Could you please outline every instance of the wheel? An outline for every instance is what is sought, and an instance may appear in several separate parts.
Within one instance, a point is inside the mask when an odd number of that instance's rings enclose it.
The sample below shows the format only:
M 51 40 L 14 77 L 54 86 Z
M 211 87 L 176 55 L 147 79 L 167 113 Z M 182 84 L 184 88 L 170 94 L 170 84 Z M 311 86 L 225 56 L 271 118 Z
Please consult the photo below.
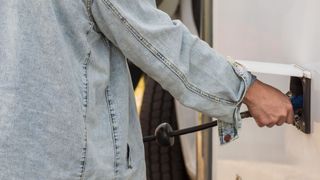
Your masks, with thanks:
M 145 90 L 141 110 L 140 116 L 143 135 L 145 136 L 153 134 L 155 130 L 158 125 L 164 122 L 170 123 L 173 129 L 177 129 L 177 122 L 174 103 L 174 98 L 157 83 L 149 77 L 145 77 Z M 147 173 L 147 180 L 189 180 L 184 163 L 180 142 L 178 137 L 177 139 L 176 137 L 174 146 L 170 147 L 162 147 L 158 145 L 155 141 L 151 142 L 145 143 L 145 154 Z

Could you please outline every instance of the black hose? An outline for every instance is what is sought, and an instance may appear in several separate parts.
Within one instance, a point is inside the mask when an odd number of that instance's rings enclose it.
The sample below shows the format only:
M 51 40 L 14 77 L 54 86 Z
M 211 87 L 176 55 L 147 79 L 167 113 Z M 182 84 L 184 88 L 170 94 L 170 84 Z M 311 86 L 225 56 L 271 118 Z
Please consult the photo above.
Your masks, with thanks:
M 217 120 L 213 121 L 211 121 L 211 122 L 195 126 L 183 129 L 177 130 L 171 131 L 173 132 L 168 132 L 169 136 L 169 137 L 173 137 L 187 134 L 206 129 L 217 126 Z M 146 142 L 148 142 L 156 140 L 156 136 L 154 135 L 151 135 L 143 137 L 143 141 Z M 249 111 L 245 111 L 245 112 L 240 113 L 240 115 L 242 119 L 252 117 Z

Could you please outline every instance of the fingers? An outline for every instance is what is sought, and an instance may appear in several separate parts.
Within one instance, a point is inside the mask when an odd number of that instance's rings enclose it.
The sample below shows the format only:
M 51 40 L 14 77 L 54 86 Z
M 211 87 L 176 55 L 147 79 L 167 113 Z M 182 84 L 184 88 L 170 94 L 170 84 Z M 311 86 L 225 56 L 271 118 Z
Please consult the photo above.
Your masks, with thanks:
M 277 122 L 270 119 L 272 118 L 256 118 L 258 119 L 254 119 L 256 120 L 256 124 L 260 127 L 264 127 L 266 126 L 270 128 L 274 126 L 276 123 Z
M 283 125 L 286 121 L 286 119 L 287 118 L 283 117 L 278 120 L 268 124 L 267 127 L 271 128 L 275 125 L 279 126 Z
M 270 128 L 271 128 L 276 125 L 278 126 L 282 126 L 285 123 L 292 124 L 294 120 L 294 114 L 292 110 L 290 109 L 288 109 L 287 114 L 282 116 L 276 117 L 278 118 L 273 117 L 265 118 L 260 118 L 256 119 L 256 122 L 259 127 L 263 127 L 266 126 Z
M 263 127 L 266 126 L 270 128 L 271 128 L 275 125 L 279 126 L 283 125 L 286 121 L 286 120 L 284 117 L 283 119 L 275 122 L 272 122 L 264 123 L 256 121 L 256 122 L 259 127 Z

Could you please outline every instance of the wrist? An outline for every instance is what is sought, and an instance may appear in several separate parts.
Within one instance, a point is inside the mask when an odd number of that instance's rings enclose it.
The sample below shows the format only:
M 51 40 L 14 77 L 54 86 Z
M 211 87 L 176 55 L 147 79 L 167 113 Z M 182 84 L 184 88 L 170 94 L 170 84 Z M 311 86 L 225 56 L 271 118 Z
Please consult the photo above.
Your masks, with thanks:
M 243 103 L 247 105 L 247 106 L 253 103 L 254 99 L 254 97 L 255 93 L 259 91 L 260 90 L 258 90 L 261 83 L 259 80 L 255 79 L 251 84 L 248 89 L 244 97 L 243 102 Z

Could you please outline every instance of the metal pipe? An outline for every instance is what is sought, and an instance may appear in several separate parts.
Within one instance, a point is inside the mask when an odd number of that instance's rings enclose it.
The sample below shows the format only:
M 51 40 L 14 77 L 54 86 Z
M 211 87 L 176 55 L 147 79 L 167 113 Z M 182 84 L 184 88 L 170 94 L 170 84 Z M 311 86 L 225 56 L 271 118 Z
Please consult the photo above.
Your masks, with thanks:
M 212 180 L 212 176 L 213 154 L 212 129 L 208 129 L 197 133 L 196 142 L 197 163 L 197 167 L 196 180 Z M 200 27 L 200 35 L 201 39 L 207 42 L 211 46 L 213 46 L 213 0 L 201 0 L 201 13 L 200 22 L 201 20 Z M 213 120 L 206 115 L 199 113 L 199 124 L 207 123 Z
M 213 46 L 213 0 L 201 0 L 201 8 L 200 27 L 200 38 L 205 41 L 211 46 Z
M 197 155 L 197 167 L 196 180 L 212 180 L 212 138 L 212 129 L 206 129 L 208 130 L 201 131 L 197 133 L 196 141 L 197 143 L 196 149 Z M 204 123 L 211 121 L 211 118 L 200 113 L 199 116 L 199 120 L 201 124 Z

